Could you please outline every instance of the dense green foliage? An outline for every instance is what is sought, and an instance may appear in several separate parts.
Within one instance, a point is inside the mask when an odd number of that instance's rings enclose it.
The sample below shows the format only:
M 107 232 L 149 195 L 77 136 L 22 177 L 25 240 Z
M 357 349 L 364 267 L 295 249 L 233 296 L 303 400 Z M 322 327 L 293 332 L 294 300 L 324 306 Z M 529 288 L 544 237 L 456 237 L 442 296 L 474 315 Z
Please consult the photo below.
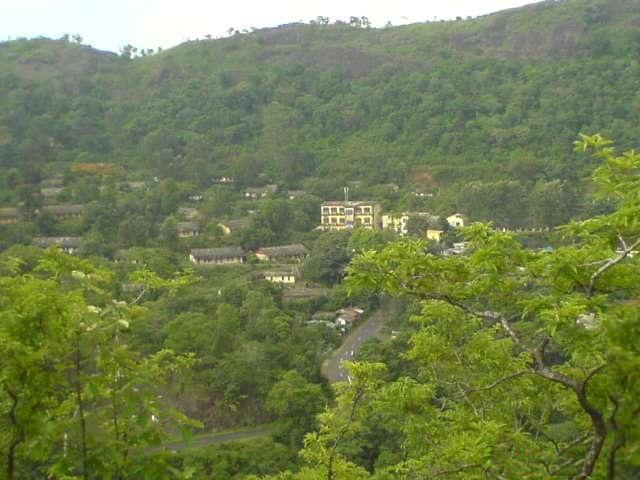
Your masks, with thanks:
M 561 227 L 567 243 L 551 252 L 525 249 L 511 236 L 478 223 L 466 229 L 465 235 L 470 244 L 468 254 L 457 257 L 431 255 L 422 242 L 409 241 L 392 244 L 378 252 L 366 252 L 352 261 L 348 282 L 352 288 L 387 292 L 414 302 L 413 331 L 408 344 L 405 339 L 392 340 L 390 348 L 409 362 L 405 365 L 390 363 L 390 373 L 383 362 L 357 362 L 350 364 L 351 380 L 338 385 L 336 405 L 319 416 L 320 429 L 306 436 L 302 456 L 307 465 L 296 473 L 283 474 L 280 479 L 342 479 L 443 478 L 455 479 L 516 478 L 631 479 L 640 472 L 638 409 L 640 354 L 638 347 L 639 311 L 640 187 L 640 155 L 631 151 L 620 155 L 599 135 L 576 142 L 580 151 L 592 150 L 603 162 L 593 176 L 599 195 L 616 204 L 613 212 Z M 368 359 L 385 358 L 385 348 L 369 348 Z
M 437 193 L 426 206 L 441 213 L 459 209 L 474 218 L 513 226 L 559 224 L 582 212 L 591 213 L 594 207 L 583 202 L 582 181 L 593 165 L 576 162 L 567 146 L 579 131 L 615 134 L 623 146 L 635 147 L 640 110 L 637 24 L 640 12 L 635 1 L 572 0 L 563 2 L 546 2 L 477 19 L 381 29 L 358 28 L 344 24 L 296 24 L 218 40 L 191 41 L 173 49 L 138 58 L 105 53 L 63 40 L 20 40 L 2 44 L 0 51 L 0 167 L 3 171 L 0 202 L 15 203 L 19 185 L 27 184 L 40 171 L 50 172 L 76 162 L 110 162 L 122 167 L 128 178 L 154 175 L 192 182 L 199 190 L 210 186 L 212 176 L 230 174 L 242 185 L 273 181 L 283 187 L 303 187 L 324 198 L 339 198 L 345 181 L 361 181 L 351 194 L 357 197 L 380 196 L 391 208 L 406 208 L 416 201 L 410 192 L 417 188 Z M 396 193 L 381 196 L 377 186 L 392 181 L 402 188 Z M 430 172 L 433 182 L 411 186 L 415 172 Z
M 0 254 L 0 352 L 4 359 L 0 367 L 0 454 L 3 460 L 0 478 L 180 478 L 180 471 L 202 471 L 188 458 L 143 454 L 150 447 L 179 435 L 276 421 L 274 452 L 253 464 L 241 452 L 212 453 L 212 455 L 239 457 L 228 467 L 216 466 L 214 470 L 229 474 L 273 472 L 290 466 L 305 433 L 313 429 L 315 417 L 330 396 L 320 377 L 320 361 L 338 340 L 337 333 L 325 327 L 307 326 L 304 322 L 311 314 L 305 302 L 283 306 L 281 290 L 251 277 L 252 266 L 201 270 L 200 276 L 189 271 L 178 273 L 179 265 L 164 251 L 138 249 L 138 263 L 114 264 L 100 259 L 99 266 L 52 249 L 15 246 Z M 213 461 L 204 452 L 195 464 Z M 317 300 L 315 309 L 332 300 Z

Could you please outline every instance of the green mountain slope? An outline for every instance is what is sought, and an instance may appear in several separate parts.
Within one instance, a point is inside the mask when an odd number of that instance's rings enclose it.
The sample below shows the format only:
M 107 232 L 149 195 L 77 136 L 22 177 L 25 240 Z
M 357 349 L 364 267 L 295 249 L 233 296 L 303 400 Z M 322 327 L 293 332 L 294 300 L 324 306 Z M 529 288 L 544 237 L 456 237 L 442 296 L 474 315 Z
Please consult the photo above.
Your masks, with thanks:
M 476 218 L 512 225 L 555 224 L 591 208 L 582 202 L 581 180 L 593 168 L 591 161 L 577 159 L 569 147 L 579 132 L 598 132 L 619 139 L 623 147 L 636 147 L 640 114 L 640 3 L 621 0 L 574 0 L 542 3 L 470 20 L 430 23 L 382 29 L 357 28 L 347 25 L 289 25 L 224 39 L 194 41 L 146 57 L 129 59 L 63 41 L 21 40 L 0 44 L 0 166 L 6 172 L 39 169 L 49 171 L 76 162 L 109 162 L 123 165 L 130 176 L 151 174 L 194 182 L 204 189 L 214 175 L 231 174 L 243 185 L 272 181 L 290 188 L 312 188 L 325 198 L 339 196 L 346 181 L 360 181 L 363 188 L 354 195 L 374 196 L 376 184 L 396 182 L 404 192 L 388 202 L 397 209 L 412 207 L 413 173 L 427 171 L 437 182 L 427 185 L 436 195 L 426 207 L 439 211 L 461 210 Z M 5 180 L 1 202 L 11 203 L 10 182 Z

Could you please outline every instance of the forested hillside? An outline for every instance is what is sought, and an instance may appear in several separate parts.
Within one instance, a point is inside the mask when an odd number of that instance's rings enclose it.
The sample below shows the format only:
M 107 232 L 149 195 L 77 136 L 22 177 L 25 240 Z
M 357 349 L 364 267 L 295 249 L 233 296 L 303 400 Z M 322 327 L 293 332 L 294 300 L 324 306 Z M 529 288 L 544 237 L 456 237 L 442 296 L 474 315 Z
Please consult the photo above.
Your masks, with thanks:
M 357 24 L 294 24 L 213 40 L 194 40 L 166 51 L 137 53 L 129 46 L 118 55 L 95 50 L 70 40 L 17 40 L 0 44 L 0 166 L 1 170 L 0 203 L 14 205 L 21 184 L 29 183 L 33 176 L 62 172 L 71 164 L 103 162 L 121 166 L 120 175 L 141 180 L 153 176 L 191 182 L 201 189 L 210 186 L 214 175 L 233 175 L 239 185 L 275 183 L 287 188 L 307 188 L 322 198 L 337 197 L 348 180 L 361 182 L 352 195 L 364 197 L 380 196 L 376 185 L 392 182 L 402 187 L 385 201 L 394 209 L 411 208 L 416 188 L 435 194 L 426 206 L 438 212 L 461 210 L 473 218 L 508 225 L 554 225 L 598 207 L 585 204 L 581 180 L 593 167 L 593 163 L 577 162 L 568 148 L 578 132 L 597 132 L 616 137 L 622 147 L 637 147 L 636 127 L 640 118 L 640 65 L 640 4 L 622 0 L 570 0 L 543 3 L 473 19 L 374 29 Z M 431 182 L 415 182 L 426 171 Z

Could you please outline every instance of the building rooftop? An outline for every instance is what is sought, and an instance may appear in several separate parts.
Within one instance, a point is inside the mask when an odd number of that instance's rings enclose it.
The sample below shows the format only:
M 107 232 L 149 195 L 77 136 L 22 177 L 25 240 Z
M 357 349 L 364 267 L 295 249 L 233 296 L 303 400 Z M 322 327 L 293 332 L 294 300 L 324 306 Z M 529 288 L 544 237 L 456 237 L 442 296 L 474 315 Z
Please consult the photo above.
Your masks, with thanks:
M 216 259 L 231 258 L 244 257 L 246 252 L 240 247 L 233 246 L 233 247 L 210 248 L 196 249 L 192 249 L 190 252 L 191 256 L 197 259 L 210 260 Z
M 307 254 L 308 252 L 307 248 L 301 244 L 294 244 L 290 245 L 286 245 L 267 247 L 263 247 L 258 249 L 255 253 L 263 254 L 270 257 L 284 257 L 303 256 Z
M 219 222 L 219 225 L 223 225 L 227 227 L 232 230 L 237 230 L 245 227 L 249 225 L 250 219 L 248 218 L 244 218 L 242 219 L 238 219 L 222 221 Z
M 364 205 L 368 206 L 374 204 L 378 204 L 378 201 L 371 201 L 365 200 L 357 201 L 348 201 L 328 201 L 322 202 L 321 206 L 354 206 L 352 207 Z
M 57 215 L 78 215 L 83 213 L 86 205 L 78 204 L 70 204 L 68 205 L 57 205 L 43 206 L 41 211 Z
M 20 209 L 16 207 L 3 207 L 1 208 L 0 209 L 0 218 L 20 218 L 22 215 Z
M 200 226 L 198 222 L 188 221 L 186 222 L 177 222 L 177 230 L 180 231 L 198 231 L 200 230 Z
M 55 245 L 59 246 L 61 248 L 78 248 L 82 241 L 82 237 L 35 237 L 32 242 L 34 246 L 45 248 Z

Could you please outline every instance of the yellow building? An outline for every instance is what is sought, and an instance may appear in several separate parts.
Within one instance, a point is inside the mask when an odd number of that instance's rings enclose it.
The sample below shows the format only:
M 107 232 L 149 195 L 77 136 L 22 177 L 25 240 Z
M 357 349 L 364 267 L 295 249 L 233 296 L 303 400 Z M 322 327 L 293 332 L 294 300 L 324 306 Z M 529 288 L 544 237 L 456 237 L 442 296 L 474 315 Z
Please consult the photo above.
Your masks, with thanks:
M 341 230 L 349 228 L 354 228 L 377 229 L 381 228 L 381 207 L 379 203 L 370 201 L 328 201 L 321 204 L 321 223 L 319 228 L 323 230 Z
M 440 242 L 444 233 L 443 230 L 433 229 L 427 229 L 426 234 L 426 235 L 429 240 L 433 240 L 437 242 Z

